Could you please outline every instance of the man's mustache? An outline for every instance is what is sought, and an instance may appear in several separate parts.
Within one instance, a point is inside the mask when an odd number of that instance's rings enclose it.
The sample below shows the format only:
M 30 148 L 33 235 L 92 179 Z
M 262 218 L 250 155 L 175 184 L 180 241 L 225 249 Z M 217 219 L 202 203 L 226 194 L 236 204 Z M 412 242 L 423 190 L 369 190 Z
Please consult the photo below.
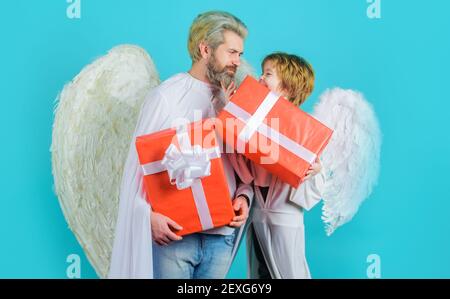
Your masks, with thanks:
M 237 69 L 237 67 L 235 66 L 228 66 L 224 68 L 227 70 L 229 70 L 233 72 L 234 73 L 236 73 Z

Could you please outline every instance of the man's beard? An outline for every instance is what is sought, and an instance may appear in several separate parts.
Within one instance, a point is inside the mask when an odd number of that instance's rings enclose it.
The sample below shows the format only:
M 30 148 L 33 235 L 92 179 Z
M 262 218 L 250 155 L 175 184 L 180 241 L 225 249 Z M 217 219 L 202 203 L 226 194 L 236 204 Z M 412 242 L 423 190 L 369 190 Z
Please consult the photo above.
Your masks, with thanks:
M 228 87 L 234 80 L 237 69 L 237 66 L 227 66 L 220 68 L 219 64 L 214 54 L 213 54 L 208 61 L 206 74 L 209 81 L 215 88 L 221 89 L 222 83 L 224 87 Z

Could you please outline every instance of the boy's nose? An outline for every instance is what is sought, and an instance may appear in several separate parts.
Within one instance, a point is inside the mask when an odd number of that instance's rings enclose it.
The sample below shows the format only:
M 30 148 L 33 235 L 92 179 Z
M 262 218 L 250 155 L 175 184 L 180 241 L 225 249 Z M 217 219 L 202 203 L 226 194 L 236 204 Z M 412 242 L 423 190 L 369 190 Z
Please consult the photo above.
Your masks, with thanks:
M 267 86 L 267 85 L 265 81 L 263 76 L 261 76 L 259 80 L 259 83 L 265 86 Z

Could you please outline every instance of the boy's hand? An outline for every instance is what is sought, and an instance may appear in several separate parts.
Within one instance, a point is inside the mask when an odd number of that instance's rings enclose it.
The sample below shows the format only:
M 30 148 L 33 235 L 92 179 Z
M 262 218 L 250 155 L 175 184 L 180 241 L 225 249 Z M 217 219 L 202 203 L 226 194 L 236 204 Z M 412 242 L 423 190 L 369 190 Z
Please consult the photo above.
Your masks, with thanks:
M 172 241 L 182 240 L 182 237 L 177 235 L 172 231 L 176 230 L 180 230 L 183 228 L 174 221 L 168 217 L 158 213 L 151 211 L 151 223 L 152 237 L 155 242 L 160 245 L 168 245 Z
M 236 90 L 235 83 L 233 82 L 232 81 L 228 87 L 226 87 L 222 82 L 221 84 L 222 90 L 224 94 L 226 101 L 226 103 L 228 103 L 231 97 L 235 92 Z
M 322 166 L 319 159 L 317 159 L 310 167 L 306 174 L 307 174 L 304 179 L 305 180 L 309 179 L 317 174 L 321 171 L 322 167 Z

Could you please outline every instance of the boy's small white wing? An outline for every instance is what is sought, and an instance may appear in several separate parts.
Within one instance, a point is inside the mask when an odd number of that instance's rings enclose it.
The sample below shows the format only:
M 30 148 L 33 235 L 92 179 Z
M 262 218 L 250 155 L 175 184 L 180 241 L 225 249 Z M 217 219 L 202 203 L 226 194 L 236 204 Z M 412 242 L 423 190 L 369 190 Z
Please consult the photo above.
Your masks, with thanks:
M 364 200 L 370 195 L 379 175 L 380 163 L 381 134 L 378 121 L 371 105 L 366 101 L 361 93 L 351 90 L 345 90 L 338 88 L 325 91 L 321 96 L 318 103 L 314 108 L 313 115 L 325 124 L 334 130 L 333 136 L 321 156 L 321 160 L 326 178 L 322 195 L 324 203 L 322 217 L 325 224 L 327 235 L 331 235 L 338 227 L 351 220 Z
M 73 80 L 66 85 L 57 99 L 53 129 L 51 150 L 52 154 L 52 166 L 55 188 L 62 210 L 70 228 L 85 252 L 90 262 L 100 277 L 106 277 L 109 267 L 118 209 L 119 189 L 124 165 L 141 105 L 148 91 L 159 83 L 159 77 L 155 65 L 144 49 L 131 45 L 121 45 L 112 49 L 105 55 L 84 68 Z
M 252 65 L 245 60 L 246 59 L 241 58 L 241 63 L 237 70 L 235 78 L 236 83 L 236 87 L 239 87 L 240 85 L 247 75 L 257 78 L 257 76 L 255 70 Z

